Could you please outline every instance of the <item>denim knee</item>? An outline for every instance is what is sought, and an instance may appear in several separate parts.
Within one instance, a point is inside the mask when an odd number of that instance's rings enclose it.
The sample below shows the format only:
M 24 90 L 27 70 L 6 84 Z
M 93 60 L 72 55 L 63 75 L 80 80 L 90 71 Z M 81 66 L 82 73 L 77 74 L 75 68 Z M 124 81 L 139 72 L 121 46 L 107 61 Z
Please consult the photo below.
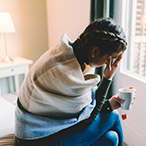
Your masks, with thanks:
M 116 131 L 111 130 L 109 131 L 105 134 L 105 140 L 107 145 L 110 146 L 118 146 L 119 142 L 119 137 Z
M 112 114 L 109 116 L 113 116 L 114 119 L 115 117 L 117 122 L 120 121 L 120 115 L 118 111 L 117 110 L 113 110 L 110 114 Z
M 90 146 L 94 146 L 99 145 L 102 146 L 118 146 L 119 142 L 119 137 L 117 132 L 113 130 L 110 130 L 108 131 L 101 137 L 95 142 Z

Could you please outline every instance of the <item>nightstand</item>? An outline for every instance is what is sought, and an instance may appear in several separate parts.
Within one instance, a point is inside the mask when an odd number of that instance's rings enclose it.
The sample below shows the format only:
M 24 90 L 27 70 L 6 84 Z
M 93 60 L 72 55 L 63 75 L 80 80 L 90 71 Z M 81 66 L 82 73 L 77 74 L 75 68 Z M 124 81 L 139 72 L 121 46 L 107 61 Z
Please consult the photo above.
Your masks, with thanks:
M 1 86 L 2 86 L 0 82 L 0 96 L 1 96 L 7 99 L 8 101 L 9 99 L 12 100 L 9 98 L 16 96 L 18 94 L 19 90 L 19 79 L 18 75 L 23 74 L 24 74 L 24 78 L 26 76 L 29 70 L 29 65 L 33 63 L 33 61 L 25 58 L 19 57 L 14 57 L 14 59 L 13 57 L 14 61 L 10 63 L 4 63 L 0 62 L 0 78 L 2 78 L 14 76 L 15 85 L 16 93 L 12 94 L 1 95 Z

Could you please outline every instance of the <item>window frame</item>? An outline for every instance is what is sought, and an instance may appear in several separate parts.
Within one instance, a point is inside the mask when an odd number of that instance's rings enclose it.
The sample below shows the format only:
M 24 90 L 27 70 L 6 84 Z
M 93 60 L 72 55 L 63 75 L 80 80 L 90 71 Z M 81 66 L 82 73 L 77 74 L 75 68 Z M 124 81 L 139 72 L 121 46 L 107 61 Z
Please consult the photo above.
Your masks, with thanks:
M 122 8 L 121 6 L 121 25 L 123 28 L 127 37 L 127 42 L 130 42 L 130 43 L 128 43 L 127 49 L 124 54 L 123 58 L 120 65 L 120 73 L 124 74 L 125 75 L 135 79 L 142 82 L 146 83 L 146 77 L 143 76 L 133 72 L 126 68 L 128 67 L 124 66 L 127 65 L 127 64 L 129 60 L 128 61 L 128 56 L 130 56 L 130 48 L 131 42 L 131 37 L 129 37 L 129 33 L 131 36 L 131 32 L 129 32 L 134 30 L 128 28 L 129 25 L 132 25 L 130 24 L 129 23 L 130 16 L 129 11 L 129 7 L 132 2 L 134 3 L 137 1 L 135 0 L 122 0 L 120 4 L 121 4 Z

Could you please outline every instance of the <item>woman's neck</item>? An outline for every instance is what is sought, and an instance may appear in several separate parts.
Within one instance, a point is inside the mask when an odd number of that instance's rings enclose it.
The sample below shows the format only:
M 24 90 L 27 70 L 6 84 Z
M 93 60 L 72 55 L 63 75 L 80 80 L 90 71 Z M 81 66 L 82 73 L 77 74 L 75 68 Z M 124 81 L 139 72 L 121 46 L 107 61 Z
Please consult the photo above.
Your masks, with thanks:
M 72 44 L 72 45 L 74 52 L 75 55 L 81 67 L 82 71 L 85 69 L 85 63 L 88 64 L 86 52 L 82 49 L 79 43 L 80 43 L 78 39 Z

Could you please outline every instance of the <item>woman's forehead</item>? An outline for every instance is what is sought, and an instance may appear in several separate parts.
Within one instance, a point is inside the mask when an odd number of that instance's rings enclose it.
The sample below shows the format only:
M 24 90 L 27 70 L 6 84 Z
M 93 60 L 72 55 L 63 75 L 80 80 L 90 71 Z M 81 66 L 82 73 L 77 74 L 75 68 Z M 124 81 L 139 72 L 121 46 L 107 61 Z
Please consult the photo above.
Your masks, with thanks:
M 112 56 L 111 54 L 112 58 L 115 58 L 123 53 L 123 51 L 121 51 L 117 53 L 113 53 Z

